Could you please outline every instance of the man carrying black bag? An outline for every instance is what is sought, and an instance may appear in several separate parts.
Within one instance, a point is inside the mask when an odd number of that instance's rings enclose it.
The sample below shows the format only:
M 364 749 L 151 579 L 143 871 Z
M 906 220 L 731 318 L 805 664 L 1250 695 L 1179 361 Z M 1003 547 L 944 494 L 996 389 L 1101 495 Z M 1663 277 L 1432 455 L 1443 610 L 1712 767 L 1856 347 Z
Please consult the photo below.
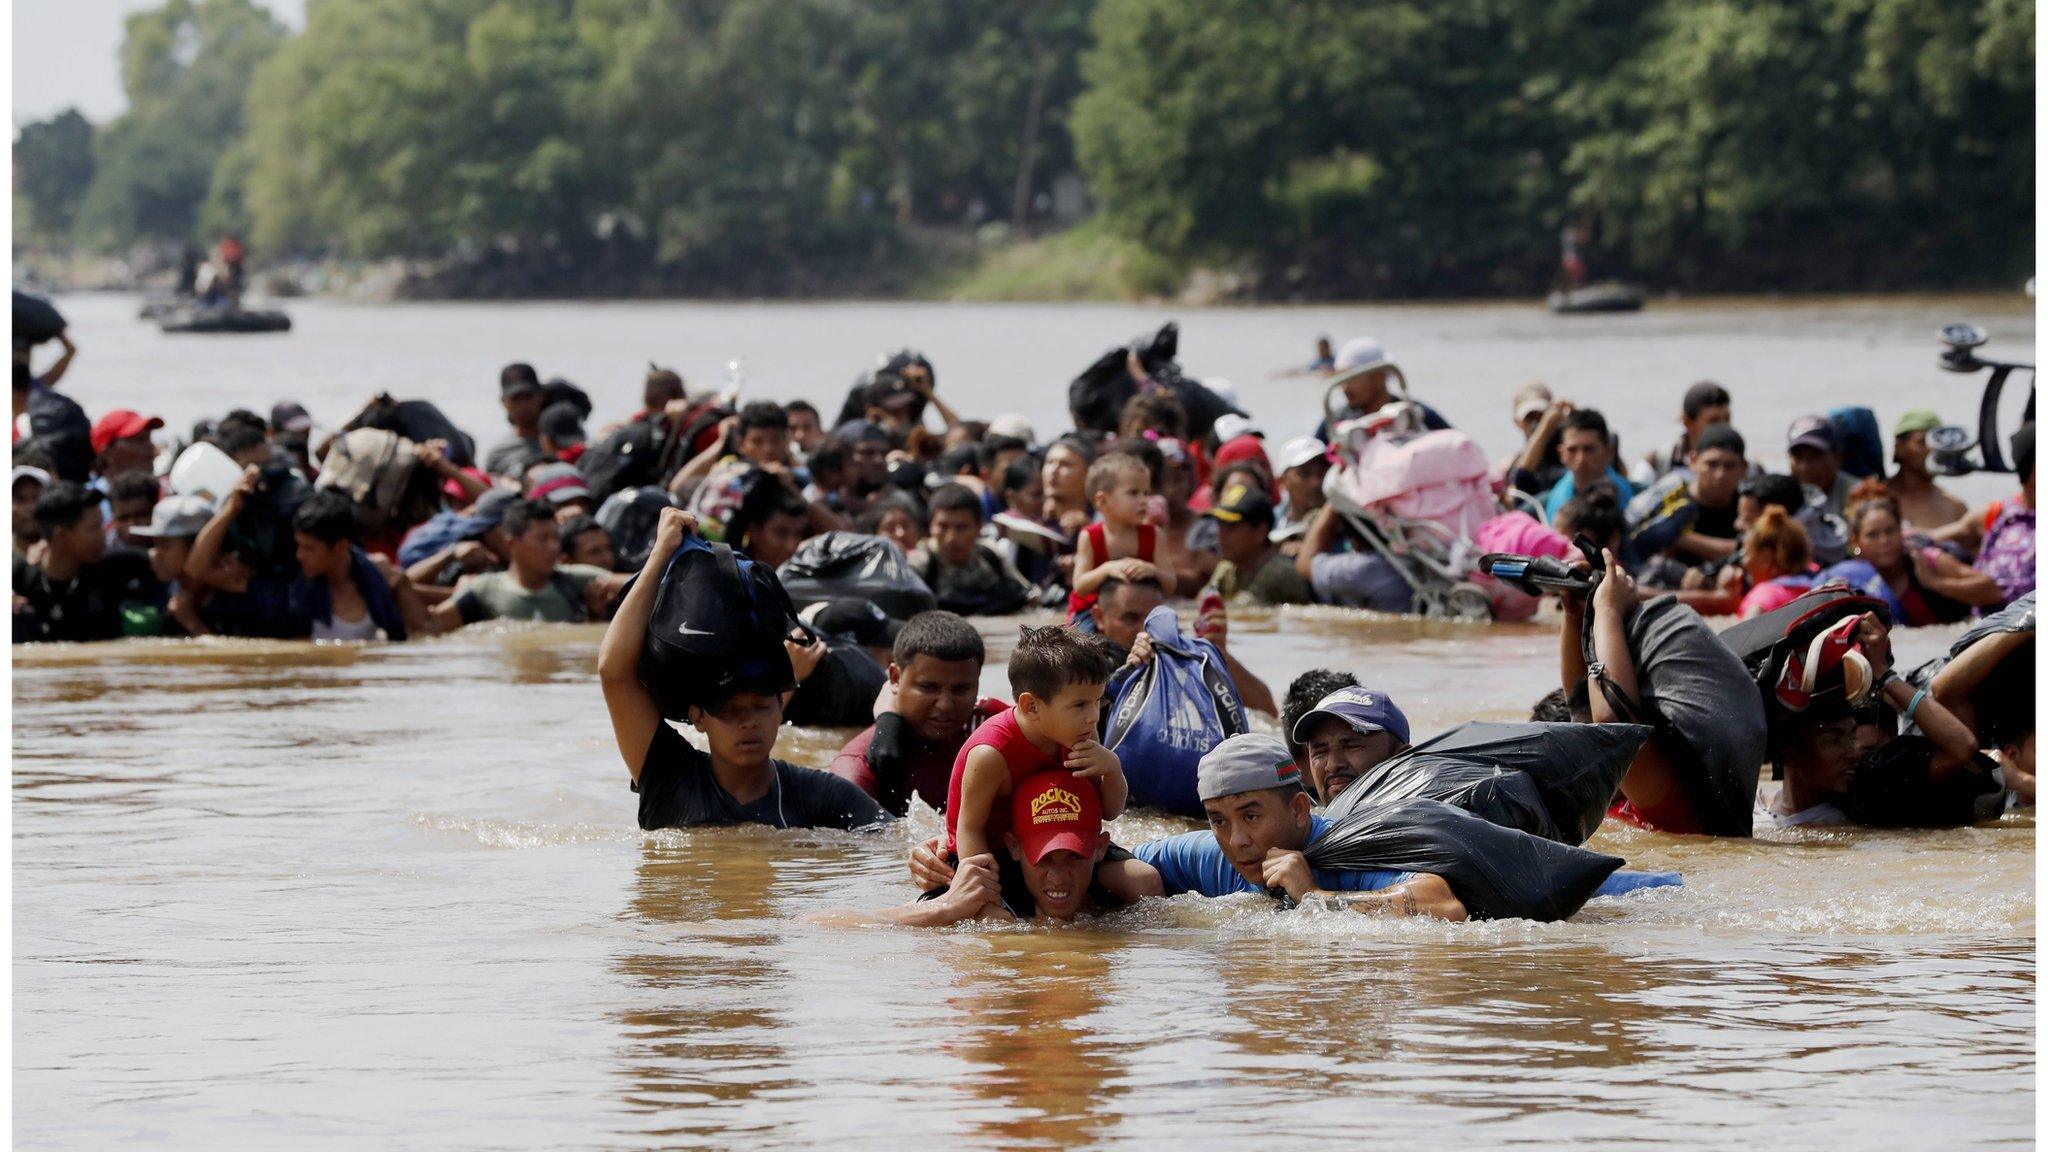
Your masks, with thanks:
M 662 510 L 653 550 L 606 632 L 599 654 L 599 675 L 618 745 L 640 797 L 638 819 L 643 829 L 711 824 L 759 823 L 777 827 L 867 828 L 891 818 L 856 785 L 822 771 L 797 766 L 771 758 L 787 696 L 797 681 L 779 641 L 744 661 L 744 675 L 709 675 L 704 691 L 679 694 L 671 683 L 658 692 L 643 677 L 643 653 L 666 584 L 694 581 L 697 590 L 731 591 L 734 611 L 752 616 L 757 607 L 737 580 L 727 580 L 714 552 L 688 566 L 671 564 L 695 528 L 694 518 L 676 508 Z M 704 735 L 710 751 L 698 751 L 664 720 L 664 702 Z M 728 635 L 738 632 L 723 620 L 674 621 L 664 614 L 660 621 L 688 639 L 699 622 L 703 631 Z M 661 678 L 662 667 L 650 664 L 646 672 Z

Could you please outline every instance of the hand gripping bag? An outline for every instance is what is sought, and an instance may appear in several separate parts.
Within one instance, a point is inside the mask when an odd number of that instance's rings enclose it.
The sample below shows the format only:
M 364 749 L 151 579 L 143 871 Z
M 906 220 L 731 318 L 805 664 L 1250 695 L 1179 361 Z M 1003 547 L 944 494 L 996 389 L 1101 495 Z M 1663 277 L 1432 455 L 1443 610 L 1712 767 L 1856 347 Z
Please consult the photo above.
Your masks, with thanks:
M 639 675 L 668 719 L 686 719 L 689 707 L 711 705 L 738 691 L 785 692 L 797 687 L 784 639 L 801 626 L 773 570 L 744 558 L 726 545 L 707 543 L 694 535 L 686 537 L 664 569 L 640 657 Z
M 1220 653 L 1211 642 L 1182 634 L 1173 611 L 1161 606 L 1147 616 L 1144 629 L 1152 638 L 1155 657 L 1113 687 L 1114 707 L 1102 742 L 1119 756 L 1129 786 L 1129 803 L 1195 817 L 1204 815 L 1196 789 L 1197 767 L 1202 755 L 1226 738 L 1249 731 L 1243 707 Z
M 1331 826 L 1306 848 L 1305 856 L 1313 867 L 1336 870 L 1387 869 L 1441 875 L 1473 919 L 1522 918 L 1541 921 L 1564 920 L 1576 912 L 1623 863 L 1621 859 L 1493 824 L 1477 815 L 1437 800 L 1416 798 L 1381 804 L 1353 789 L 1347 789 L 1325 813 Z

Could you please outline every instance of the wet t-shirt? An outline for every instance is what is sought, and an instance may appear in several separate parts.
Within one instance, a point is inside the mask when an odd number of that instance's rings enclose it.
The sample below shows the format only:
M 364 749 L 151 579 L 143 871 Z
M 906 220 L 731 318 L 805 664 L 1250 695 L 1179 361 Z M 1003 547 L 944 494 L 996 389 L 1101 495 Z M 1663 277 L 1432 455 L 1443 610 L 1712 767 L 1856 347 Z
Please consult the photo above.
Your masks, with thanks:
M 588 609 L 582 598 L 585 585 L 608 574 L 602 569 L 591 565 L 566 564 L 558 566 L 553 577 L 539 589 L 528 589 L 509 571 L 492 572 L 474 578 L 456 597 L 457 610 L 464 624 L 500 619 L 557 623 L 582 622 L 588 619 Z
M 1211 831 L 1194 831 L 1137 845 L 1132 856 L 1156 869 L 1161 875 L 1167 897 L 1191 891 L 1210 898 L 1259 891 L 1234 868 Z M 1315 867 L 1312 872 L 1316 885 L 1324 891 L 1370 891 L 1392 886 L 1410 878 L 1410 872 L 1387 870 L 1327 870 Z M 1310 843 L 1323 836 L 1330 823 L 1321 816 L 1311 816 Z
M 155 578 L 145 554 L 129 550 L 113 550 L 68 580 L 52 580 L 42 567 L 17 560 L 13 568 L 13 590 L 27 605 L 13 614 L 12 641 L 96 641 L 117 639 L 125 635 L 158 635 L 161 631 L 160 615 L 166 600 L 164 588 Z
M 842 829 L 866 828 L 892 819 L 857 785 L 829 773 L 773 760 L 777 783 L 765 794 L 751 803 L 740 804 L 717 783 L 709 754 L 692 746 L 674 728 L 660 723 L 646 753 L 635 789 L 639 794 L 638 822 L 643 829 L 757 823 L 779 828 L 824 827 Z

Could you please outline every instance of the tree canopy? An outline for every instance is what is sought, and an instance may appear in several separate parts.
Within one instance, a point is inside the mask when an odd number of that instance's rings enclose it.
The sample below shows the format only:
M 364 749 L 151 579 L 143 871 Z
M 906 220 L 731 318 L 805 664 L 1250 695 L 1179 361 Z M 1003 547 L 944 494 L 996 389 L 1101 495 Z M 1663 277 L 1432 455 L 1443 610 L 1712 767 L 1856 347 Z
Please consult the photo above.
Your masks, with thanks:
M 2022 0 L 1308 0 L 1286 5 L 1220 0 L 320 0 L 292 35 L 249 0 L 172 0 L 129 19 L 121 57 L 130 110 L 95 130 L 74 112 L 22 129 L 16 140 L 17 194 L 33 236 L 103 249 L 245 231 L 260 252 L 450 259 L 518 271 L 505 290 L 777 293 L 906 283 L 932 226 L 1049 225 L 1055 187 L 1085 187 L 1101 233 L 1178 269 L 1223 268 L 1268 297 L 1534 292 L 1553 276 L 1560 229 L 1585 228 L 1596 272 L 1680 289 L 1860 288 L 2013 282 L 2032 270 L 2034 9 Z

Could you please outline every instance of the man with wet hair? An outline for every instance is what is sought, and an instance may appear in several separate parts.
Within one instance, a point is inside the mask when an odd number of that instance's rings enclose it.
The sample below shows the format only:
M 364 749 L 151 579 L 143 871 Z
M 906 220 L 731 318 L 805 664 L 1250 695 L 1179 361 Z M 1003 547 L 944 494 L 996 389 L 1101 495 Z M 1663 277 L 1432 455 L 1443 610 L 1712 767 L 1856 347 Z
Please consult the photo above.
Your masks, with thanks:
M 1979 754 L 1976 735 L 1929 689 L 1919 689 L 1893 670 L 1888 627 L 1868 613 L 1857 624 L 1853 638 L 1872 679 L 1863 697 L 1874 714 L 1875 744 L 1859 743 L 1858 701 L 1851 701 L 1845 674 L 1840 685 L 1816 694 L 1804 712 L 1774 715 L 1770 735 L 1770 758 L 1783 770 L 1783 787 L 1767 803 L 1759 793 L 1758 816 L 1777 827 L 1852 823 L 1894 827 L 1947 827 L 1994 817 L 2004 811 L 2006 784 L 1998 767 Z M 1847 658 L 1817 642 L 1808 655 L 1826 676 L 1833 666 L 1848 672 Z M 1893 715 L 1919 730 L 1914 735 L 1898 735 Z
M 112 513 L 108 528 L 110 546 L 146 550 L 148 542 L 135 536 L 135 529 L 149 524 L 160 490 L 156 477 L 148 471 L 136 470 L 116 475 L 108 480 L 106 486 L 107 503 Z
M 47 487 L 35 503 L 34 518 L 44 546 L 39 565 L 16 558 L 12 576 L 15 601 L 12 641 L 94 641 L 157 633 L 166 595 L 143 553 L 126 549 L 109 550 L 98 494 L 73 481 L 59 481 Z
M 1209 832 L 1190 832 L 1139 845 L 1132 855 L 1152 869 L 1156 887 L 1143 894 L 1171 896 L 1193 891 L 1209 897 L 1281 889 L 1298 903 L 1319 900 L 1367 913 L 1463 920 L 1467 911 L 1442 878 L 1433 874 L 1370 870 L 1323 870 L 1310 867 L 1303 851 L 1328 830 L 1328 822 L 1314 814 L 1298 768 L 1280 739 L 1258 733 L 1229 737 L 1203 757 L 1198 766 L 1197 790 L 1210 824 Z
M 831 772 L 854 783 L 894 815 L 904 815 L 914 794 L 935 810 L 944 808 L 953 765 L 963 744 L 974 729 L 1009 706 L 1002 699 L 976 698 L 986 657 L 981 634 L 964 618 L 946 611 L 926 611 L 902 624 L 893 642 L 887 684 L 875 703 L 875 723 L 849 741 L 832 763 Z
M 561 563 L 560 527 L 551 510 L 544 502 L 527 500 L 514 502 L 504 510 L 500 524 L 508 549 L 509 568 L 461 579 L 453 596 L 434 606 L 430 618 L 434 631 L 447 631 L 491 619 L 531 620 L 556 623 L 583 622 L 600 617 L 630 577 L 626 574 L 609 572 L 593 566 Z
M 1289 684 L 1280 713 L 1280 732 L 1297 764 L 1306 773 L 1309 769 L 1305 748 L 1292 736 L 1296 725 L 1326 697 L 1342 689 L 1359 686 L 1356 676 L 1348 672 L 1319 668 L 1302 673 Z
M 664 572 L 686 535 L 695 531 L 694 519 L 677 508 L 662 509 L 654 543 L 639 579 L 624 599 L 601 644 L 598 671 L 617 746 L 639 796 L 638 821 L 642 829 L 757 823 L 779 828 L 822 827 L 864 830 L 892 819 L 857 785 L 828 773 L 772 759 L 786 694 L 795 686 L 787 682 L 737 683 L 725 696 L 689 708 L 687 722 L 704 736 L 708 751 L 695 748 L 665 721 L 653 693 L 640 678 L 639 662 Z

